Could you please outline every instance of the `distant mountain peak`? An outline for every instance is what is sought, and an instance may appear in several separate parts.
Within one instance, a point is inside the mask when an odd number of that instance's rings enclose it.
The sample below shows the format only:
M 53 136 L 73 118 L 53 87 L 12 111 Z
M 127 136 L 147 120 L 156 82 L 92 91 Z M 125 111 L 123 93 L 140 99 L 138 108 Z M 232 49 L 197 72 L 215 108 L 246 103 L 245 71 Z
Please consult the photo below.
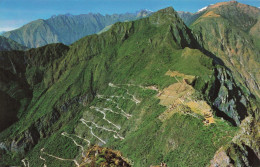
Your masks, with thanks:
M 72 14 L 68 13 L 66 13 L 65 16 L 74 16 Z
M 206 10 L 210 7 L 214 5 L 215 4 L 211 4 L 202 8 L 197 11 L 198 13 L 202 12 Z
M 141 12 L 151 12 L 149 13 L 155 12 L 149 9 L 139 9 L 141 10 L 136 11 L 136 15 L 137 14 Z
M 143 9 L 143 11 L 150 12 L 155 12 L 149 9 Z
M 207 9 L 209 6 L 206 6 L 198 10 L 198 12 L 201 12 Z
M 236 1 L 227 1 L 225 2 L 221 2 L 211 5 L 211 8 L 214 8 L 225 5 L 239 4 L 241 4 Z M 244 4 L 243 3 L 243 5 L 244 5 Z
M 175 15 L 177 16 L 177 12 L 171 7 L 167 7 L 167 8 L 162 9 L 154 13 L 157 14 L 170 15 L 174 14 Z
M 150 14 L 154 12 L 148 9 L 142 9 L 136 12 L 137 17 L 146 17 L 150 15 Z
M 118 22 L 130 21 L 138 19 L 149 16 L 152 12 L 148 9 L 142 10 L 137 16 L 137 13 L 130 13 L 107 15 L 102 15 L 99 13 L 92 13 L 76 15 L 73 15 L 69 13 L 57 15 L 53 15 L 51 18 L 44 20 L 40 19 L 31 22 L 18 29 L 4 33 L 3 36 L 12 39 L 17 42 L 27 47 L 31 48 L 43 46 L 47 44 L 60 42 L 69 45 L 79 39 L 85 36 L 97 33 L 104 29 L 105 27 Z

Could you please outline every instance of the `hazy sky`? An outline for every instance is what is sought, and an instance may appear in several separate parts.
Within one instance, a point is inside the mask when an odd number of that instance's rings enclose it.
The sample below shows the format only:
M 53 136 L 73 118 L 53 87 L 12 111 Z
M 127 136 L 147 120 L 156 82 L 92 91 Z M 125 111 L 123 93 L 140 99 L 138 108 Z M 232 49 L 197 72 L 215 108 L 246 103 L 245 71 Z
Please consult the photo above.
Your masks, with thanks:
M 135 12 L 141 9 L 149 9 L 155 11 L 165 7 L 172 6 L 175 10 L 180 11 L 186 11 L 195 12 L 204 7 L 214 3 L 221 2 L 221 0 L 0 0 L 0 31 L 6 31 L 14 29 L 19 27 L 31 21 L 38 19 L 47 19 L 53 15 L 69 13 L 76 15 L 79 14 L 85 14 L 90 12 L 94 13 L 109 14 L 118 13 Z M 239 2 L 247 4 L 258 7 L 260 7 L 260 0 L 238 0 Z

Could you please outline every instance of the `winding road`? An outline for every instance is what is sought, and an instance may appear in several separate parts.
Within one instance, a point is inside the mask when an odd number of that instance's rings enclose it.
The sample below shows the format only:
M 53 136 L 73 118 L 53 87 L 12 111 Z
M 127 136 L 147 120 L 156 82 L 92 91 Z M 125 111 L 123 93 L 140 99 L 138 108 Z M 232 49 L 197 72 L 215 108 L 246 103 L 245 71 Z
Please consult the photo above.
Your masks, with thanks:
M 102 99 L 103 99 L 112 103 L 116 105 L 116 108 L 121 111 L 122 114 L 120 115 L 122 115 L 128 119 L 129 119 L 133 116 L 130 114 L 126 113 L 123 109 L 119 107 L 118 102 L 117 104 L 114 100 L 113 102 L 113 99 L 109 98 L 106 98 L 102 95 L 97 95 L 97 98 Z
M 82 157 L 84 157 L 84 147 L 76 142 L 73 138 L 69 136 L 70 135 L 65 132 L 62 132 L 61 135 L 67 137 L 73 141 L 76 146 L 81 148 L 82 152 Z
M 127 118 L 128 119 L 132 117 L 132 115 L 127 113 L 121 108 L 117 102 L 112 99 L 115 98 L 120 98 L 125 100 L 129 100 L 133 101 L 136 105 L 142 102 L 136 98 L 133 94 L 129 93 L 129 91 L 127 88 L 123 88 L 120 86 L 133 86 L 145 89 L 145 87 L 137 85 L 131 84 L 125 84 L 117 85 L 110 83 L 109 82 L 109 87 L 126 90 L 126 94 L 132 98 L 116 95 L 108 96 L 108 98 L 107 98 L 103 95 L 97 95 L 98 100 L 99 99 L 103 99 L 107 102 L 109 102 L 113 104 L 115 104 L 116 108 L 121 112 L 114 111 L 113 109 L 109 108 L 105 108 L 93 106 L 90 107 L 90 109 L 94 110 L 104 115 L 102 119 L 114 127 L 118 130 L 122 129 L 121 128 L 120 126 L 115 124 L 106 118 L 106 112 L 115 113 L 113 114 L 121 115 Z M 111 129 L 109 129 L 103 126 L 99 126 L 99 125 L 92 121 L 88 121 L 82 118 L 80 120 L 82 124 L 83 124 L 89 128 L 90 130 L 91 135 L 98 139 L 100 141 L 104 144 L 106 144 L 106 141 L 97 136 L 93 131 L 93 127 L 112 133 L 114 138 L 122 140 L 125 138 L 121 136 L 118 131 Z M 61 135 L 68 138 L 72 140 L 75 145 L 81 149 L 82 153 L 82 157 L 84 157 L 84 146 L 79 144 L 73 137 L 79 138 L 80 139 L 84 141 L 90 145 L 90 140 L 88 140 L 82 137 L 75 134 L 69 134 L 66 132 L 62 132 Z M 61 161 L 69 161 L 74 162 L 74 164 L 78 167 L 80 166 L 76 159 L 67 159 L 55 156 L 44 151 L 45 148 L 41 148 L 40 152 L 45 155 Z M 22 161 L 25 167 L 30 167 L 29 162 L 27 159 L 23 159 Z M 46 159 L 41 156 L 40 154 L 39 158 L 43 161 L 44 161 L 44 166 L 42 167 L 47 167 L 46 163 Z
M 20 160 L 22 161 L 25 167 L 29 167 L 30 165 L 29 166 L 29 161 L 28 160 L 24 159 Z M 27 163 L 25 162 L 27 161 Z
M 109 86 L 115 88 L 122 89 L 126 90 L 126 93 L 133 98 L 129 100 L 131 100 L 137 104 L 141 102 L 141 101 L 136 98 L 133 94 L 129 93 L 129 90 L 125 88 L 120 87 L 112 83 L 109 83 Z
M 106 144 L 106 142 L 97 136 L 93 133 L 93 129 L 91 125 L 90 127 L 87 123 L 94 123 L 90 121 L 87 121 L 82 118 L 82 119 L 79 120 L 91 130 L 91 134 L 99 140 L 104 144 Z
M 42 148 L 41 150 L 41 154 L 42 153 L 50 157 L 54 158 L 58 160 L 65 161 L 70 161 L 74 162 L 74 163 L 77 167 L 81 167 L 80 166 L 76 160 L 74 159 L 66 159 L 62 158 L 49 154 L 45 152 L 44 153 L 44 148 Z
M 90 109 L 94 109 L 94 110 L 99 112 L 103 114 L 103 118 L 102 119 L 104 120 L 115 127 L 119 130 L 122 128 L 120 127 L 117 125 L 116 125 L 110 121 L 106 118 L 106 114 L 103 109 L 102 111 L 101 109 L 97 107 L 91 106 Z

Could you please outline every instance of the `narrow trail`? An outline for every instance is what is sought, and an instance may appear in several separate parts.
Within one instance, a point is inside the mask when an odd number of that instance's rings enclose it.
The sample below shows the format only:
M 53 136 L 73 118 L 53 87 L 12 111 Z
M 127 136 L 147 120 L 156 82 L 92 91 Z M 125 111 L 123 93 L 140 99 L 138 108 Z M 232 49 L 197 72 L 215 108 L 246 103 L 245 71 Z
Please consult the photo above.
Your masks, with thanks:
M 61 135 L 67 137 L 72 140 L 74 144 L 78 147 L 80 147 L 82 152 L 82 156 L 84 157 L 84 147 L 76 142 L 73 138 L 69 136 L 70 135 L 65 132 L 62 132 Z
M 106 142 L 94 134 L 93 131 L 92 126 L 90 126 L 86 123 L 90 123 L 88 122 L 92 123 L 94 122 L 87 121 L 82 118 L 82 119 L 79 120 L 91 130 L 91 134 L 99 140 L 104 144 L 106 144 Z
M 25 167 L 30 167 L 29 161 L 28 160 L 24 159 L 20 160 L 22 161 Z M 25 162 L 27 161 L 27 163 Z
M 107 108 L 95 107 L 101 109 L 105 111 L 107 111 L 111 113 L 115 113 L 114 114 L 125 116 L 123 114 L 112 110 L 111 108 Z
M 127 100 L 131 100 L 133 102 L 137 104 L 136 102 L 137 101 L 132 98 L 130 98 L 122 96 L 117 95 L 107 96 L 106 97 L 103 95 L 97 95 L 103 98 L 107 98 L 112 100 L 114 98 Z
M 80 166 L 76 160 L 74 159 L 66 159 L 62 158 L 49 154 L 45 152 L 44 153 L 44 148 L 42 148 L 41 151 L 42 153 L 48 156 L 56 159 L 62 161 L 70 161 L 74 162 L 74 163 L 77 167 L 81 167 Z
M 123 137 L 116 131 L 111 129 L 107 129 L 106 127 L 100 126 L 95 123 L 91 121 L 87 121 L 83 119 L 81 119 L 82 123 L 86 125 L 90 128 L 91 126 L 91 132 L 92 130 L 92 126 L 87 125 L 87 123 L 89 123 L 93 124 L 96 128 L 105 130 L 106 131 L 114 133 L 113 137 L 117 139 L 120 138 L 122 140 L 125 138 Z M 104 144 L 106 144 L 106 142 L 95 135 L 92 134 L 94 133 L 90 133 L 101 141 L 103 141 Z
M 130 114 L 126 113 L 123 109 L 119 107 L 118 102 L 117 104 L 114 100 L 113 102 L 113 99 L 109 98 L 106 98 L 102 95 L 97 95 L 97 98 L 102 99 L 103 99 L 112 103 L 115 104 L 117 109 L 121 111 L 121 115 L 122 115 L 128 119 L 129 119 L 133 116 Z
M 141 101 L 136 98 L 133 94 L 129 93 L 129 90 L 125 88 L 123 88 L 119 86 L 112 83 L 109 83 L 109 86 L 115 88 L 122 89 L 126 90 L 126 93 L 133 98 L 131 100 L 137 104 L 141 102 Z
M 137 99 L 129 98 L 123 96 L 111 95 L 113 96 L 109 96 L 109 98 L 115 98 L 119 99 L 130 100 L 136 104 L 138 104 L 138 100 Z
M 94 110 L 99 112 L 103 114 L 103 118 L 102 119 L 104 120 L 115 127 L 119 130 L 122 128 L 120 127 L 117 125 L 116 125 L 110 121 L 106 118 L 106 113 L 104 111 L 97 107 L 91 106 L 90 109 L 94 109 Z
M 120 87 L 121 86 L 126 86 L 130 87 L 130 86 L 134 87 L 138 87 L 143 89 L 147 89 L 145 87 L 141 85 L 129 84 L 117 84 L 116 85 Z M 115 84 L 114 84 L 114 85 L 115 85 Z
M 66 135 L 74 136 L 86 142 L 86 144 L 87 142 L 89 147 L 90 143 L 90 140 L 84 138 L 75 134 L 68 134 Z M 65 133 L 66 133 L 66 132 L 65 131 Z
M 45 163 L 46 163 L 46 159 L 40 156 L 39 158 L 44 161 L 44 165 L 43 167 L 47 167 L 47 165 Z

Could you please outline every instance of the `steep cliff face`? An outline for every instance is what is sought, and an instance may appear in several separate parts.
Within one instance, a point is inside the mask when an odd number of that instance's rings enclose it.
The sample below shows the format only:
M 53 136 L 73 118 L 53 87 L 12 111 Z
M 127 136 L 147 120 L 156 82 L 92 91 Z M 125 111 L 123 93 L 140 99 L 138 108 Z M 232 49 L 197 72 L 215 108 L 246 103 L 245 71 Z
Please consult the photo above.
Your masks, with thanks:
M 202 91 L 204 94 L 205 99 L 208 99 L 208 102 L 212 104 L 212 105 L 216 111 L 215 114 L 218 116 L 223 118 L 227 120 L 231 123 L 236 126 L 239 126 L 242 120 L 252 113 L 250 110 L 250 99 L 249 97 L 250 93 L 244 91 L 237 85 L 236 84 L 230 71 L 227 69 L 220 66 L 217 66 L 214 70 L 214 74 L 209 82 L 203 83 L 201 84 L 200 78 L 197 79 L 194 84 L 195 88 Z
M 235 136 L 232 140 L 232 142 L 219 150 L 216 153 L 213 160 L 211 162 L 211 166 L 221 166 L 225 167 L 230 166 L 250 166 L 255 167 L 259 166 L 260 162 L 260 156 L 259 143 L 260 139 L 259 134 L 259 118 L 249 117 L 247 117 L 242 123 L 240 127 L 241 128 L 240 130 Z
M 135 21 L 114 24 L 109 30 L 99 35 L 88 36 L 74 43 L 70 47 L 60 44 L 55 44 L 22 52 L 16 55 L 18 57 L 22 55 L 26 63 L 22 66 L 24 78 L 34 93 L 32 98 L 22 117 L 13 125 L 1 133 L 0 140 L 1 165 L 13 165 L 30 164 L 30 166 L 78 166 L 82 159 L 86 159 L 86 150 L 94 144 L 118 150 L 125 156 L 132 161 L 134 166 L 147 166 L 165 161 L 169 166 L 206 166 L 219 148 L 232 140 L 238 128 L 228 122 L 238 125 L 247 115 L 251 115 L 250 109 L 251 105 L 245 91 L 240 89 L 233 81 L 231 73 L 224 66 L 216 65 L 211 57 L 204 54 L 190 30 L 178 16 L 172 8 L 166 8 L 155 13 L 149 17 Z M 166 96 L 165 102 L 171 100 L 171 93 L 177 93 L 180 97 L 176 106 L 163 106 L 158 96 Z M 208 113 L 217 113 L 211 116 L 215 121 L 211 124 L 205 124 L 203 118 L 208 116 L 201 114 L 200 103 L 205 105 Z M 169 71 L 174 71 L 176 75 L 170 76 L 165 74 Z M 165 119 L 161 119 L 161 115 L 166 115 Z M 191 102 L 184 105 L 185 100 Z M 181 112 L 175 112 L 178 108 Z M 224 117 L 227 121 L 219 118 Z M 100 161 L 104 160 L 101 155 Z
M 259 98 L 260 94 L 259 83 L 260 74 L 258 69 L 260 61 L 259 56 L 260 54 L 259 45 L 256 39 L 258 35 L 257 30 L 259 26 L 258 23 L 259 22 L 260 10 L 256 8 L 233 1 L 232 2 L 222 3 L 210 6 L 203 15 L 198 18 L 191 26 L 197 39 L 203 47 L 221 59 L 225 64 L 232 72 L 236 80 L 247 87 L 250 91 L 253 94 Z

